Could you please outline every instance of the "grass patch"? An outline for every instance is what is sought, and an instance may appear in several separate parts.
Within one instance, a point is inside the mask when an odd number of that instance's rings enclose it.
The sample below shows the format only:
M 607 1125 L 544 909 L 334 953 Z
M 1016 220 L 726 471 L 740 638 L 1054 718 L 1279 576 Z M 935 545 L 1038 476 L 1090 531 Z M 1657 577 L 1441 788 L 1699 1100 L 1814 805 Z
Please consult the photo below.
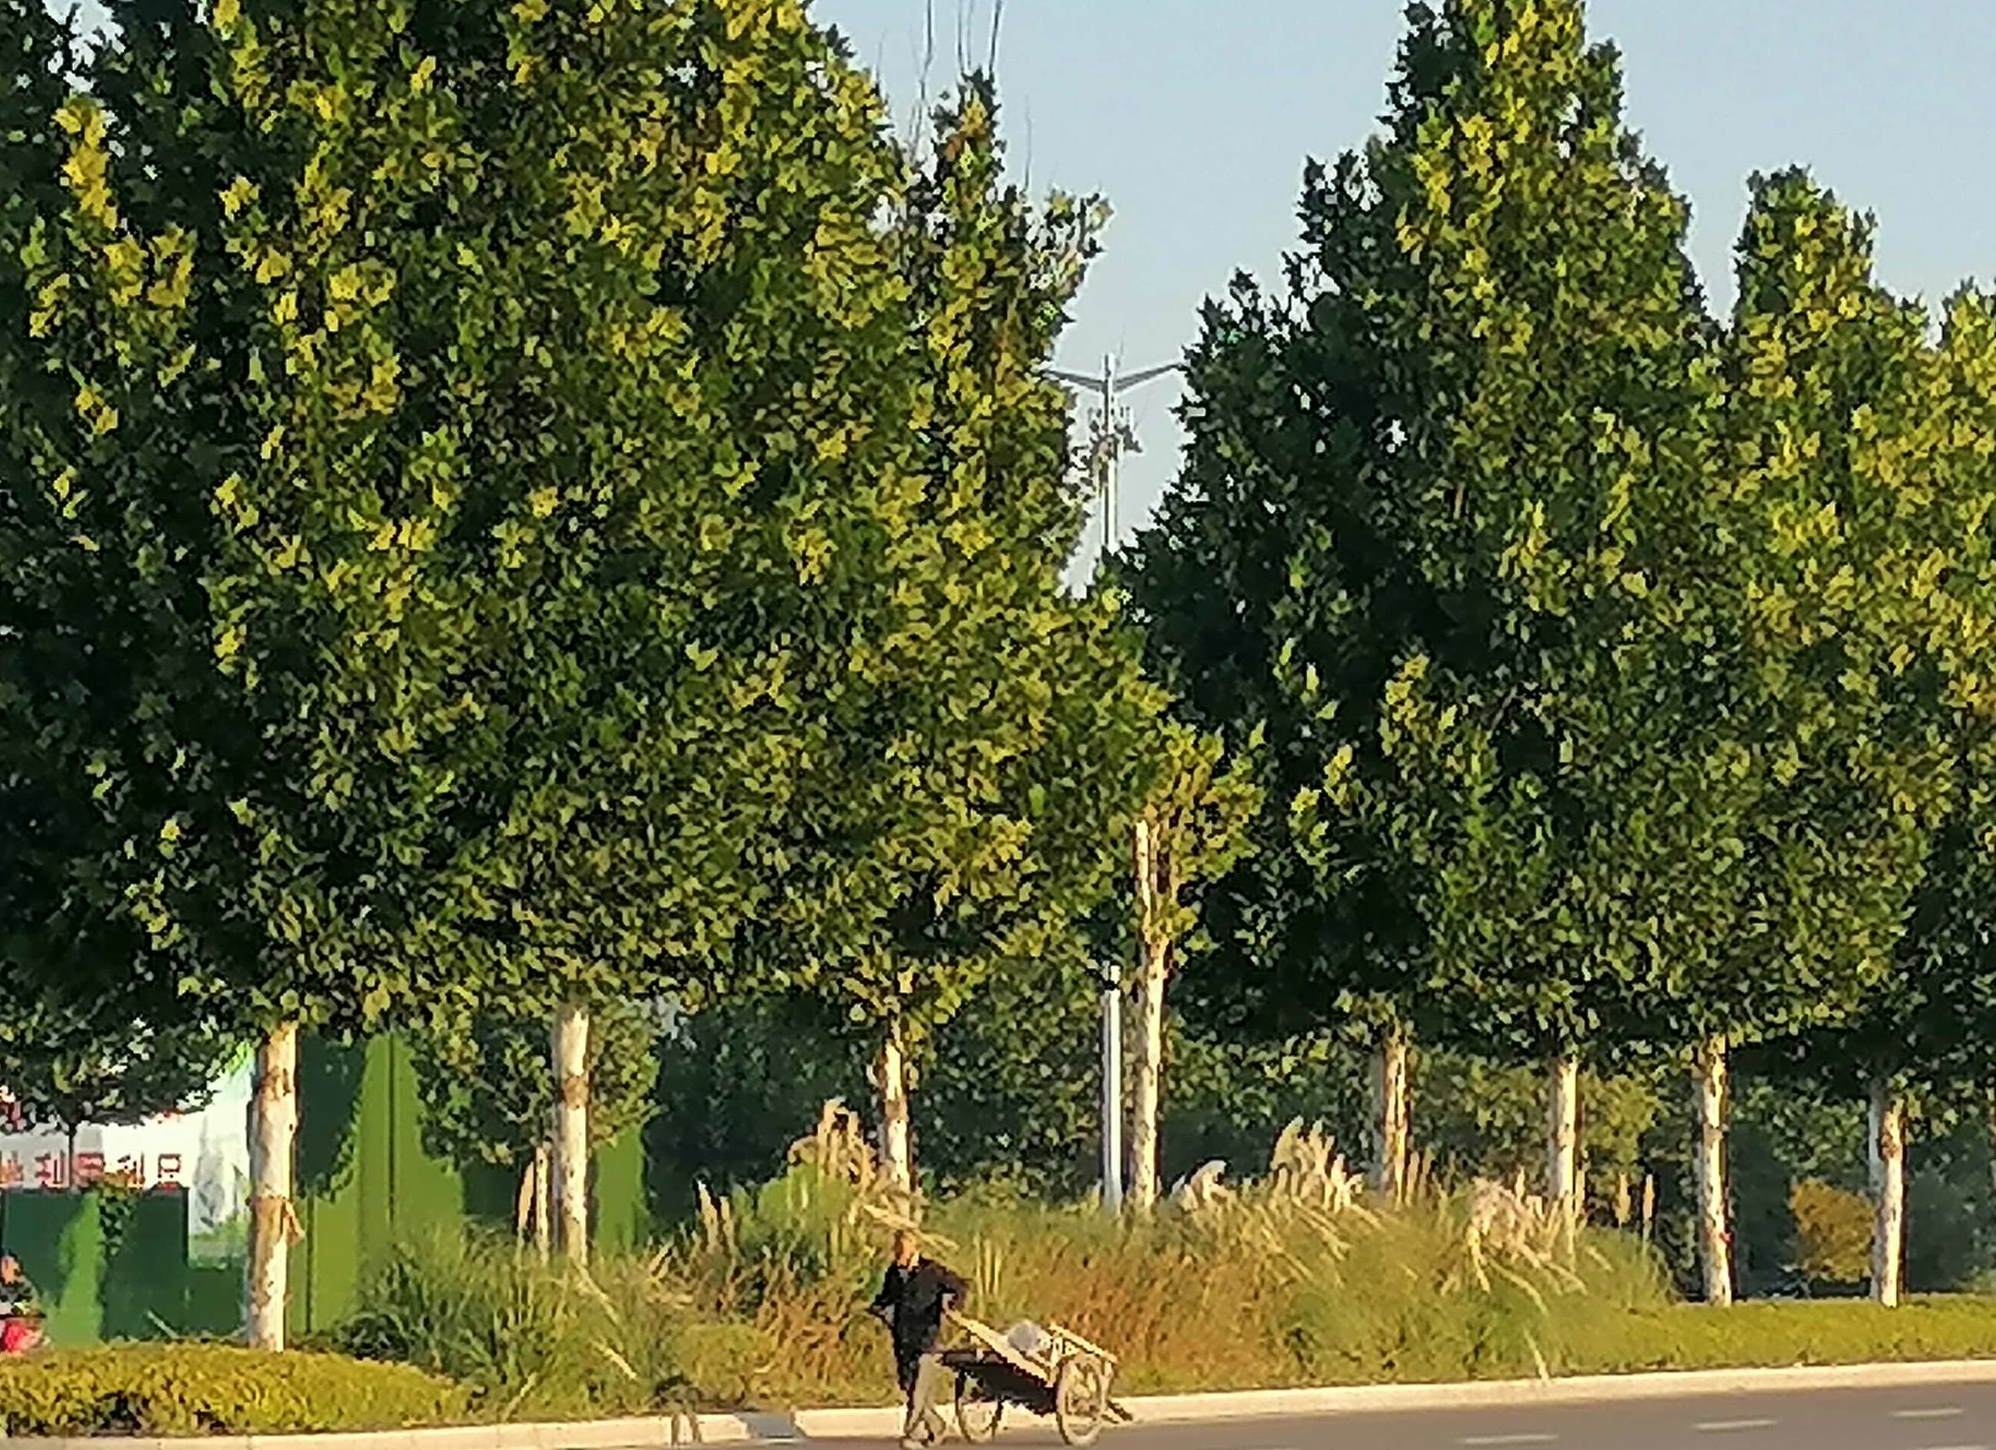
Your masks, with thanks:
M 1754 1304 L 1718 1311 L 1678 1303 L 1654 1255 L 1629 1233 L 1571 1230 L 1529 1196 L 1485 1181 L 1455 1194 L 1424 1187 L 1407 1207 L 1373 1210 L 1323 1140 L 1290 1133 L 1261 1183 L 1168 1206 L 1146 1223 L 1113 1223 L 1094 1211 L 986 1195 L 930 1206 L 922 1224 L 935 1252 L 973 1283 L 972 1313 L 1001 1327 L 1019 1318 L 1059 1322 L 1118 1352 L 1125 1394 L 1996 1356 L 1996 1298 L 1924 1298 L 1892 1312 L 1861 1302 Z M 405 1248 L 364 1288 L 364 1311 L 338 1338 L 342 1349 L 407 1362 L 469 1385 L 484 1416 L 513 1419 L 626 1414 L 693 1405 L 708 1408 L 885 1403 L 894 1396 L 886 1336 L 859 1312 L 879 1281 L 887 1233 L 910 1209 L 881 1185 L 855 1135 L 824 1132 L 784 1178 L 718 1202 L 703 1198 L 699 1219 L 655 1253 L 600 1261 L 585 1281 L 534 1263 L 509 1242 L 434 1239 Z

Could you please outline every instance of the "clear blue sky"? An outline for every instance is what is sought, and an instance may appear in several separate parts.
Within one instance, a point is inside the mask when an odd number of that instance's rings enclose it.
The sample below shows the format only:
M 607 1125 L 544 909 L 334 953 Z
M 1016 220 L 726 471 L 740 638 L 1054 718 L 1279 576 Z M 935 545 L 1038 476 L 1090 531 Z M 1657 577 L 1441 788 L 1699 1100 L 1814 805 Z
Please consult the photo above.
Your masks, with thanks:
M 1379 112 L 1402 20 L 1398 0 L 1006 0 L 997 66 L 1014 160 L 1035 187 L 1105 194 L 1117 215 L 1063 347 L 1062 362 L 1090 371 L 1112 350 L 1136 368 L 1175 357 L 1195 333 L 1197 307 L 1241 267 L 1270 278 L 1294 235 L 1293 208 L 1305 156 L 1330 157 L 1364 139 Z M 1715 302 L 1730 305 L 1729 254 L 1750 173 L 1799 162 L 1879 220 L 1881 275 L 1890 286 L 1938 300 L 1966 276 L 1996 276 L 1996 189 L 1988 156 L 1996 139 L 1996 0 L 1591 0 L 1590 27 L 1622 48 L 1631 120 L 1694 206 L 1694 259 Z M 815 14 L 848 34 L 860 59 L 876 69 L 904 124 L 917 94 L 926 0 L 815 0 Z M 1175 464 L 1174 384 L 1163 380 L 1132 396 L 1145 454 L 1126 463 L 1122 515 L 1126 531 L 1154 505 Z M 979 64 L 988 50 L 992 0 L 933 0 L 938 42 L 932 85 L 955 75 L 959 18 Z

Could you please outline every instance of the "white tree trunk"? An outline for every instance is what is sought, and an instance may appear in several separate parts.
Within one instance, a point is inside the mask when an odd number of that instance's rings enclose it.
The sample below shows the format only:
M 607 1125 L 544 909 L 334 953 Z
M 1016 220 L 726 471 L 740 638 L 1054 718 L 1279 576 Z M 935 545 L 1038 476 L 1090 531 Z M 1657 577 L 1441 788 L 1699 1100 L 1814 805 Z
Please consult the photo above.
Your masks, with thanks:
M 1696 1139 L 1694 1161 L 1698 1223 L 1697 1244 L 1706 1303 L 1721 1306 L 1733 1303 L 1732 1265 L 1728 1225 L 1725 1161 L 1728 1050 L 1724 1038 L 1712 1038 L 1698 1046 L 1693 1067 L 1696 1108 Z
M 1132 1168 L 1127 1200 L 1140 1215 L 1153 1211 L 1161 1195 L 1159 1124 L 1161 1097 L 1164 1003 L 1168 969 L 1169 948 L 1164 946 L 1147 947 L 1139 973 L 1137 1006 L 1139 1049 L 1135 1073 L 1130 1140 Z
M 555 1243 L 561 1252 L 574 1263 L 585 1264 L 589 1256 L 588 1193 L 590 1084 L 588 1075 L 589 1015 L 587 1008 L 570 1002 L 557 1011 L 552 1025 L 550 1047 L 556 1086 L 551 1174 L 556 1221 Z
M 295 1152 L 299 1115 L 297 1088 L 298 1025 L 293 1021 L 275 1025 L 258 1045 L 249 1121 L 251 1198 L 246 1273 L 245 1326 L 248 1343 L 255 1348 L 280 1351 L 285 1347 L 289 1250 L 296 1223 L 293 1205 Z
M 535 1162 L 530 1159 L 523 1167 L 516 1195 L 516 1207 L 515 1230 L 516 1246 L 522 1247 L 526 1244 L 536 1195 Z
M 1888 1082 L 1878 1081 L 1871 1088 L 1869 1110 L 1869 1150 L 1871 1183 L 1875 1213 L 1871 1263 L 1872 1298 L 1884 1307 L 1898 1306 L 1903 1292 L 1905 1184 L 1904 1103 Z
M 1550 1067 L 1548 1100 L 1546 1197 L 1549 1203 L 1556 1206 L 1570 1222 L 1578 1222 L 1583 1208 L 1579 1178 L 1578 1141 L 1579 1091 L 1578 1081 L 1579 1065 L 1577 1057 L 1569 1054 L 1555 1058 Z
M 911 1113 L 907 1066 L 900 1028 L 897 1023 L 888 1032 L 883 1042 L 875 1074 L 880 1103 L 880 1150 L 883 1168 L 890 1183 L 903 1192 L 912 1192 L 914 1181 L 911 1140 Z
M 1396 1021 L 1379 1030 L 1373 1051 L 1370 1076 L 1371 1098 L 1371 1186 L 1384 1202 L 1397 1205 L 1405 1199 L 1410 1158 L 1409 1109 L 1409 1042 L 1405 1027 Z
M 533 1186 L 533 1223 L 534 1241 L 540 1262 L 548 1264 L 552 1255 L 552 1145 L 544 1138 L 537 1146 L 531 1170 Z

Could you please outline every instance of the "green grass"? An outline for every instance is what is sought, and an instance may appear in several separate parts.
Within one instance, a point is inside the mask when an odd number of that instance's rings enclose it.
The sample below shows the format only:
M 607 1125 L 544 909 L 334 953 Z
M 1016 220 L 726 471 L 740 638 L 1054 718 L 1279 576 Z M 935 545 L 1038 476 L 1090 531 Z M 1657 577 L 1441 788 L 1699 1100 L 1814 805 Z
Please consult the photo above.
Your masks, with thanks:
M 1571 1230 L 1536 1203 L 1489 1183 L 1452 1195 L 1424 1185 L 1406 1208 L 1370 1211 L 1324 1140 L 1286 1134 L 1265 1182 L 1191 1207 L 1167 1206 L 1146 1222 L 1114 1223 L 1095 1211 L 985 1195 L 931 1206 L 922 1225 L 934 1252 L 971 1280 L 975 1316 L 1002 1327 L 1019 1318 L 1060 1323 L 1114 1350 L 1123 1361 L 1119 1387 L 1127 1393 L 1504 1378 L 1678 1369 L 1996 1356 L 1996 1297 L 1927 1298 L 1890 1312 L 1862 1302 L 1754 1304 L 1718 1311 L 1679 1303 L 1653 1254 L 1629 1233 Z M 635 1413 L 665 1406 L 770 1407 L 880 1403 L 893 1397 L 885 1334 L 860 1312 L 879 1280 L 888 1232 L 909 1206 L 883 1187 L 861 1142 L 827 1120 L 812 1153 L 778 1181 L 703 1206 L 697 1220 L 651 1255 L 608 1257 L 584 1279 L 537 1264 L 508 1241 L 435 1239 L 404 1247 L 363 1289 L 364 1310 L 336 1341 L 355 1353 L 403 1361 L 467 1385 L 481 1416 L 510 1419 Z
M 1864 1301 L 1760 1302 L 1718 1310 L 1682 1305 L 1605 1315 L 1562 1344 L 1554 1368 L 1559 1373 L 1600 1373 L 1735 1367 L 1767 1367 L 1996 1357 L 1996 1298 L 1963 1295 L 1915 1298 L 1891 1310 Z
M 1996 1298 L 1922 1299 L 1894 1312 L 1860 1302 L 1756 1304 L 1718 1311 L 1677 1303 L 1653 1257 L 1629 1234 L 1590 1230 L 1570 1244 L 1545 1220 L 1516 1225 L 1471 1250 L 1469 1198 L 1425 1192 L 1411 1208 L 1376 1215 L 1360 1207 L 1327 1208 L 1271 1186 L 1192 1213 L 1166 1208 L 1149 1224 L 1117 1225 L 1092 1212 L 1020 1202 L 964 1201 L 936 1206 L 924 1225 L 938 1252 L 974 1283 L 973 1313 L 1002 1327 L 1017 1317 L 1059 1322 L 1119 1352 L 1124 1393 L 1521 1377 L 1738 1366 L 1996 1356 Z M 706 1407 L 876 1404 L 893 1397 L 891 1367 L 881 1330 L 857 1312 L 875 1286 L 891 1208 L 837 1178 L 805 1166 L 754 1193 L 737 1194 L 656 1254 L 601 1261 L 587 1286 L 529 1261 L 509 1243 L 436 1240 L 406 1248 L 365 1290 L 366 1311 L 339 1340 L 354 1351 L 405 1360 L 471 1385 L 487 1415 L 509 1418 L 628 1413 L 690 1400 Z

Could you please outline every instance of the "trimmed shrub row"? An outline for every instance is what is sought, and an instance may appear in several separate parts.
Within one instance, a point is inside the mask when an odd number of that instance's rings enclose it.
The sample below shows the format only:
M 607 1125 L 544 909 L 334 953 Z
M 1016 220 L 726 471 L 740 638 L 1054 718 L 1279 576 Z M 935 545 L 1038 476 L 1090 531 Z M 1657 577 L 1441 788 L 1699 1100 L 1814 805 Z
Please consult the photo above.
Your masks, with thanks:
M 279 1355 L 219 1344 L 140 1344 L 41 1352 L 0 1363 L 0 1418 L 14 1436 L 146 1435 L 163 1436 L 369 1430 L 462 1422 L 470 1417 L 470 1397 L 464 1388 L 406 1365 L 364 1362 L 332 1354 L 291 1352 Z

